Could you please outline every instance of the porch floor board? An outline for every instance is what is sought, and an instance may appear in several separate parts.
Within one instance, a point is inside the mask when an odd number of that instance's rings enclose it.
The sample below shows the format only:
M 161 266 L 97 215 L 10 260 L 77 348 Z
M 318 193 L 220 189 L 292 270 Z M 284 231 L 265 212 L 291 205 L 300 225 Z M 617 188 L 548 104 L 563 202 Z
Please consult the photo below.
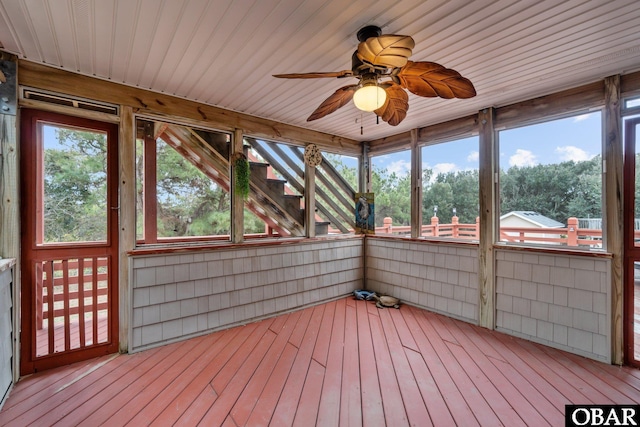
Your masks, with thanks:
M 376 309 L 372 303 L 345 298 L 268 319 L 130 355 L 111 355 L 24 377 L 13 389 L 0 414 L 0 426 L 48 425 L 106 425 L 113 426 L 170 425 L 243 426 L 282 425 L 321 426 L 352 425 L 374 426 L 433 425 L 563 425 L 565 404 L 640 404 L 640 370 L 608 365 L 405 305 L 398 309 Z

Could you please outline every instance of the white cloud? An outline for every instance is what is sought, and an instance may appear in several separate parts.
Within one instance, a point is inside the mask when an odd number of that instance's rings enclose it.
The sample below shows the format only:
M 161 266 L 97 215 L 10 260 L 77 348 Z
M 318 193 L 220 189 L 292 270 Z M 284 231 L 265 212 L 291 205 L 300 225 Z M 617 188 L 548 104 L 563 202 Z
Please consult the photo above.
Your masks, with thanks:
M 557 147 L 555 150 L 560 156 L 561 161 L 567 161 L 572 160 L 577 162 L 581 161 L 585 161 L 589 160 L 594 157 L 585 151 L 580 148 L 573 146 L 565 146 L 563 147 Z
M 396 173 L 396 175 L 401 176 L 410 173 L 411 169 L 411 164 L 409 161 L 401 160 L 397 160 L 397 161 L 390 163 L 386 168 L 389 173 Z
M 470 162 L 477 162 L 479 159 L 479 152 L 475 151 L 471 151 L 467 157 L 467 161 Z
M 574 117 L 573 122 L 575 123 L 580 122 L 586 120 L 590 117 L 591 114 L 584 114 L 582 115 L 581 115 Z
M 453 163 L 438 163 L 431 169 L 434 171 L 434 175 L 436 176 L 441 173 L 445 174 L 449 172 L 452 172 L 458 170 L 458 167 Z
M 433 166 L 432 166 L 427 163 L 423 162 L 422 168 L 423 170 L 427 169 L 431 169 L 432 173 L 431 177 L 429 181 L 431 183 L 435 182 L 436 177 L 441 173 L 445 174 L 451 172 L 459 171 L 461 169 L 454 163 L 439 163 Z
M 537 164 L 536 156 L 532 152 L 528 150 L 521 149 L 517 149 L 515 154 L 509 158 L 509 165 L 512 166 L 524 167 L 525 166 L 533 166 Z

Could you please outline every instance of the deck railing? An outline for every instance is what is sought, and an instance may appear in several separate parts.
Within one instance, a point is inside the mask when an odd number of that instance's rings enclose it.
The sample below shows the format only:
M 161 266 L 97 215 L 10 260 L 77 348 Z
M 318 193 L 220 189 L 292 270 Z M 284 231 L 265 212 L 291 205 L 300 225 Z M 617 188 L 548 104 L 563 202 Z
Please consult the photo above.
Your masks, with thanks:
M 602 247 L 602 229 L 579 228 L 579 219 L 572 217 L 567 220 L 567 227 L 551 228 L 523 227 L 500 227 L 500 241 L 519 243 L 534 243 L 570 246 L 579 246 L 595 248 Z M 439 218 L 434 216 L 428 224 L 422 226 L 421 237 L 431 237 L 450 238 L 474 241 L 479 239 L 479 218 L 473 223 L 460 223 L 457 216 L 452 217 L 450 223 L 440 223 Z M 393 225 L 393 219 L 387 216 L 383 221 L 383 226 L 376 228 L 376 234 L 386 235 L 411 235 L 411 225 Z M 640 230 L 635 230 L 635 238 L 640 240 Z

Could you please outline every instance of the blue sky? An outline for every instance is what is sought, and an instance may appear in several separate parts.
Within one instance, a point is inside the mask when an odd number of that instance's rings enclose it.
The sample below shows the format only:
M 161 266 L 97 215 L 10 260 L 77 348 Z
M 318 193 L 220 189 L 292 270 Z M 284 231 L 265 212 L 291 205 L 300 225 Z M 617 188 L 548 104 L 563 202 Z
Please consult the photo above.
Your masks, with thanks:
M 578 161 L 588 160 L 601 153 L 602 137 L 600 111 L 587 114 L 513 129 L 504 130 L 499 133 L 500 165 L 503 170 L 513 166 L 533 166 L 539 164 L 548 164 L 571 160 Z M 478 168 L 478 137 L 472 137 L 446 143 L 423 147 L 423 168 L 430 168 L 439 173 L 472 169 Z M 375 157 L 372 161 L 373 165 L 385 168 L 389 171 L 404 175 L 410 171 L 410 151 L 399 152 Z

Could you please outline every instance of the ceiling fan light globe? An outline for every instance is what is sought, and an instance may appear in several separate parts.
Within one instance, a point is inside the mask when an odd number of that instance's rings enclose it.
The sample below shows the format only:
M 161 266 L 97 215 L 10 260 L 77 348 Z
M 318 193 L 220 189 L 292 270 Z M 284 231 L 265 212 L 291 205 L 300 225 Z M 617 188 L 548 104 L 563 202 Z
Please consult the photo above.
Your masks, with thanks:
M 384 105 L 387 96 L 384 89 L 375 85 L 368 85 L 360 88 L 353 94 L 353 101 L 356 107 L 361 110 L 367 112 L 372 112 Z

